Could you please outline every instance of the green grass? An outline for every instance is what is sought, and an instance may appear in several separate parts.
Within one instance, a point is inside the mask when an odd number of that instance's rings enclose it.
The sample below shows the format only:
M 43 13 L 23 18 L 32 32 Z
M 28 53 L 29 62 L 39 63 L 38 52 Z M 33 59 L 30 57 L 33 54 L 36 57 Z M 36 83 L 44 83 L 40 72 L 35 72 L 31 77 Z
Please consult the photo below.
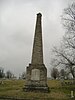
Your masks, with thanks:
M 56 80 L 48 80 L 48 85 L 50 89 L 50 92 L 48 93 L 42 93 L 28 92 L 24 92 L 22 88 L 23 88 L 25 84 L 25 80 L 3 80 L 3 84 L 1 85 L 0 83 L 0 97 L 7 97 L 22 98 L 26 98 L 30 100 L 71 100 L 70 95 L 70 93 L 71 89 L 75 89 L 75 85 L 62 86 L 60 81 Z

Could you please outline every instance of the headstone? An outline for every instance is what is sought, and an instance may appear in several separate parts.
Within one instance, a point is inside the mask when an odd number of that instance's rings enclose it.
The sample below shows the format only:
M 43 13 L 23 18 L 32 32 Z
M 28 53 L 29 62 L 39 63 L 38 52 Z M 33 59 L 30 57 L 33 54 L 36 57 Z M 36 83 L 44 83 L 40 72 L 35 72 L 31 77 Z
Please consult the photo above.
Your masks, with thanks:
M 35 91 L 48 92 L 49 90 L 48 86 L 47 85 L 47 70 L 44 64 L 43 57 L 43 49 L 42 34 L 42 24 L 41 26 L 42 23 L 41 22 L 42 14 L 40 13 L 37 14 L 36 24 L 35 31 L 34 40 L 32 54 L 31 65 L 30 63 L 26 70 L 26 83 L 24 89 L 23 87 L 24 91 Z
M 74 93 L 75 92 L 71 91 L 71 98 L 74 98 Z

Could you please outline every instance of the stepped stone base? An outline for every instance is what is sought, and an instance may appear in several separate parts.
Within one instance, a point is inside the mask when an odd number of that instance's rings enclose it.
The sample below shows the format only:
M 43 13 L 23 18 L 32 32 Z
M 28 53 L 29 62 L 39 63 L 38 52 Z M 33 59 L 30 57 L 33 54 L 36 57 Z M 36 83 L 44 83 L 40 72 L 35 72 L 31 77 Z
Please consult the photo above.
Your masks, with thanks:
M 49 87 L 47 86 L 41 86 L 29 85 L 24 85 L 26 86 L 22 89 L 26 92 L 41 92 L 48 93 L 49 91 Z
M 47 85 L 47 70 L 44 64 L 29 64 L 29 66 L 27 68 L 26 81 L 26 83 L 23 89 L 23 90 L 29 92 L 27 91 L 41 92 L 49 92 L 49 87 Z

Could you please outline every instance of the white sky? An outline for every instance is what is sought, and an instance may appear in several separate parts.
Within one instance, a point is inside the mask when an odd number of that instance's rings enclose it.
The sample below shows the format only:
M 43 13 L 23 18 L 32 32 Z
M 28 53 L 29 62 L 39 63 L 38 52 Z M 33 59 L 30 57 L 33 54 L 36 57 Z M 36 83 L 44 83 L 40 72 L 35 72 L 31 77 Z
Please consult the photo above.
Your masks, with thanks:
M 69 5 L 73 0 L 0 0 L 0 67 L 3 67 L 5 71 L 10 70 L 16 75 L 18 75 L 25 71 L 26 66 L 31 62 L 32 50 L 33 45 L 33 41 L 35 26 L 36 18 L 36 14 L 40 12 L 42 13 L 42 29 L 43 33 L 44 55 L 44 62 L 46 66 L 48 69 L 48 76 L 49 74 L 49 68 L 51 67 L 50 62 L 51 49 L 55 44 L 57 45 L 60 41 L 65 32 L 61 23 L 61 16 L 63 12 L 63 9 Z

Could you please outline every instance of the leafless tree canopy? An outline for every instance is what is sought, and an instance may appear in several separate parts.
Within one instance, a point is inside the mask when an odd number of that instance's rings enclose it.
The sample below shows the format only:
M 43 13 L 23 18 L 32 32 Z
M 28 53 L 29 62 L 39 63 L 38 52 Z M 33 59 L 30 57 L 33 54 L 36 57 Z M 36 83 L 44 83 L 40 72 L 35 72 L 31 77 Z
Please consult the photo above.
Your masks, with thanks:
M 75 2 L 73 2 L 72 5 L 71 4 L 68 8 L 64 9 L 64 13 L 62 17 L 63 24 L 67 31 L 67 32 L 74 33 L 75 33 Z
M 52 52 L 53 52 L 54 55 L 53 56 L 51 63 L 53 66 L 58 66 L 63 68 L 64 67 L 69 69 L 69 70 L 72 74 L 75 79 L 75 73 L 74 75 L 75 71 L 74 73 L 75 61 L 75 3 L 73 3 L 73 4 L 68 7 L 69 8 L 64 9 L 64 14 L 63 12 L 62 20 L 63 24 L 66 29 L 66 32 L 61 43 L 59 47 L 54 47 Z

